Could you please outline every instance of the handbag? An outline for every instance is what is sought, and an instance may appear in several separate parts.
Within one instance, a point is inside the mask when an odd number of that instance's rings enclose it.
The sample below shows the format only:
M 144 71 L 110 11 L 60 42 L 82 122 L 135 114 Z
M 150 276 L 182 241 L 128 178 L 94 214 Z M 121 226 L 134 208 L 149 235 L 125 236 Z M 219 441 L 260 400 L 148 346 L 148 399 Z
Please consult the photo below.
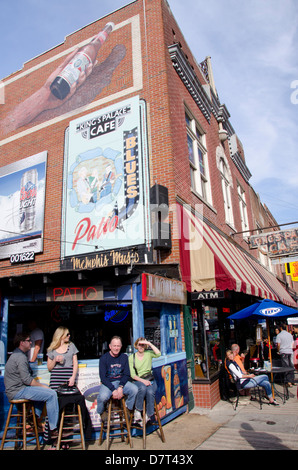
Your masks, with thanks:
M 146 380 L 153 381 L 155 379 L 153 374 L 152 371 L 149 373 L 145 374 L 139 377 Z M 138 374 L 135 364 L 135 352 L 133 355 L 133 366 L 135 370 L 137 377 L 138 375 Z
M 68 395 L 79 394 L 81 393 L 77 387 L 76 385 L 72 386 L 69 386 L 68 383 L 64 383 L 57 388 L 56 391 L 58 395 Z

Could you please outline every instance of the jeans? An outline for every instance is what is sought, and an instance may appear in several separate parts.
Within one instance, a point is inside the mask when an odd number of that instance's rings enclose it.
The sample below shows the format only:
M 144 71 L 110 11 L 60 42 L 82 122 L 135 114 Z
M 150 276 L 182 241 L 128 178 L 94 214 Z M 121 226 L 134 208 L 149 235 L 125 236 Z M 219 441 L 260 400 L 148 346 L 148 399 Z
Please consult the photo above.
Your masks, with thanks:
M 249 381 L 247 382 L 246 382 L 244 386 L 241 386 L 242 389 L 252 388 L 256 386 L 256 384 L 264 388 L 269 399 L 272 395 L 272 390 L 271 385 L 267 376 L 268 375 L 262 374 L 264 375 L 258 375 L 251 379 L 245 379 Z
M 294 368 L 292 360 L 292 354 L 290 354 L 280 353 L 281 363 L 282 367 L 291 367 L 293 370 L 286 373 L 285 374 L 285 382 L 293 383 L 294 382 Z
M 97 398 L 97 411 L 100 415 L 104 412 L 106 403 L 112 395 L 112 391 L 108 387 L 103 384 L 101 384 L 99 388 L 99 392 Z M 126 406 L 130 411 L 133 409 L 136 395 L 137 395 L 138 389 L 132 382 L 128 381 L 123 388 L 123 393 L 126 397 Z M 115 388 L 118 388 L 120 381 L 119 380 L 111 382 Z
M 148 417 L 150 417 L 154 415 L 154 406 L 155 394 L 157 389 L 157 385 L 155 379 L 151 384 L 150 386 L 145 386 L 142 382 L 136 381 L 134 382 L 135 384 L 138 388 L 138 392 L 136 398 L 135 407 L 138 411 L 142 411 L 143 409 L 143 403 L 145 398 L 146 400 L 146 412 Z
M 26 386 L 17 393 L 14 397 L 14 399 L 25 399 L 32 400 L 34 404 L 35 409 L 37 417 L 41 416 L 43 410 L 44 404 L 46 404 L 49 426 L 51 430 L 57 429 L 57 425 L 59 416 L 59 408 L 57 396 L 56 391 L 51 389 L 38 386 Z

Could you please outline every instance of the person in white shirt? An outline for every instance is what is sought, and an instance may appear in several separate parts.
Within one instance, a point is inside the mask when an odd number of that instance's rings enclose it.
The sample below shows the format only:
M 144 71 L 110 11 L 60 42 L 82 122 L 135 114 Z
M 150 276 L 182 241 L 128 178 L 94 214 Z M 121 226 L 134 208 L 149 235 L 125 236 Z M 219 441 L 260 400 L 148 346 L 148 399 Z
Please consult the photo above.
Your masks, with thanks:
M 272 389 L 268 377 L 264 374 L 256 376 L 253 374 L 244 374 L 237 363 L 234 360 L 234 356 L 232 351 L 228 350 L 226 353 L 226 363 L 229 370 L 233 377 L 235 382 L 238 389 L 245 389 L 252 388 L 258 385 L 265 389 L 266 394 L 271 405 L 278 406 L 278 404 L 273 398 Z
M 44 335 L 43 331 L 39 328 L 35 320 L 30 320 L 29 324 L 30 334 L 31 342 L 32 340 L 31 347 L 29 353 L 29 362 L 35 362 L 37 359 L 38 354 L 43 354 L 44 344 Z
M 291 388 L 294 383 L 294 368 L 292 360 L 293 354 L 293 348 L 294 342 L 292 334 L 286 331 L 286 325 L 284 324 L 280 326 L 281 332 L 277 335 L 276 339 L 277 347 L 278 354 L 280 355 L 282 367 L 287 367 L 293 369 L 285 374 L 285 383 L 286 381 Z

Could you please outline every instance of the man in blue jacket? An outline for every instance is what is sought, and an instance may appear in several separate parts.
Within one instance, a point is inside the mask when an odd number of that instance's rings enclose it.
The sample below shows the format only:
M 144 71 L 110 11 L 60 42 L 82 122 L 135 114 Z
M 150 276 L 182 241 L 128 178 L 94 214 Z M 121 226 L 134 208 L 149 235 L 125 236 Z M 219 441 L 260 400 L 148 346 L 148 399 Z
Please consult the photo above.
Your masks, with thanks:
M 99 372 L 101 383 L 97 399 L 97 411 L 101 416 L 105 409 L 105 405 L 111 396 L 115 399 L 120 399 L 124 396 L 126 396 L 126 406 L 129 411 L 132 411 L 134 406 L 136 395 L 138 391 L 137 386 L 130 381 L 131 380 L 127 354 L 121 353 L 122 341 L 119 336 L 114 336 L 111 340 L 109 347 L 110 351 L 106 353 L 100 358 L 99 367 Z

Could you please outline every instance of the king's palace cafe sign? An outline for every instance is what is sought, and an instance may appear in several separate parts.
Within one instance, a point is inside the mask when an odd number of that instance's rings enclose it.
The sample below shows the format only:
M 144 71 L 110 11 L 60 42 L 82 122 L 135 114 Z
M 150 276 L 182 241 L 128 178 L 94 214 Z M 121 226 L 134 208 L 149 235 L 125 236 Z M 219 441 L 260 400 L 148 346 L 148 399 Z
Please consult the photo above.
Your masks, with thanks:
M 177 280 L 162 277 L 154 275 L 147 273 L 142 273 L 142 300 L 145 301 L 161 302 L 166 303 L 181 304 L 186 305 L 187 301 L 187 295 L 186 286 L 184 282 Z

